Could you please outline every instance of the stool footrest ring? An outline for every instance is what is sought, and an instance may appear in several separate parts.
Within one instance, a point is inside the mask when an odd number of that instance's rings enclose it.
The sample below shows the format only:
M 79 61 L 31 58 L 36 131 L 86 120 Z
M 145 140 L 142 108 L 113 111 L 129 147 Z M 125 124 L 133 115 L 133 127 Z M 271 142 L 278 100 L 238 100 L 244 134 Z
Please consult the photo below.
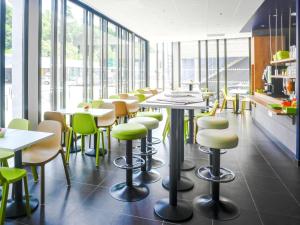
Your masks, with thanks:
M 196 176 L 200 178 L 201 179 L 206 180 L 211 182 L 224 183 L 230 182 L 234 180 L 235 178 L 235 173 L 230 170 L 226 168 L 221 167 L 220 170 L 220 176 L 215 176 L 211 173 L 212 169 L 212 166 L 208 166 L 204 167 L 200 167 L 196 172 Z
M 140 157 L 134 156 L 132 156 L 132 159 L 133 163 L 131 164 L 127 164 L 125 156 L 121 156 L 117 158 L 113 161 L 113 162 L 116 167 L 127 170 L 132 169 L 136 169 L 141 168 L 144 164 L 145 166 L 145 160 Z
M 152 137 L 152 141 L 151 142 L 147 141 L 147 144 L 156 145 L 156 144 L 160 144 L 161 142 L 161 140 L 160 139 L 156 137 Z
M 147 148 L 146 152 L 140 152 L 142 151 L 138 152 L 133 152 L 133 155 L 144 156 L 151 156 L 156 154 L 157 152 L 157 151 L 154 147 L 150 146 L 147 146 Z M 137 147 L 136 148 L 137 150 Z M 140 147 L 139 148 L 140 150 Z
M 212 152 L 208 147 L 202 146 L 200 145 L 198 149 L 202 152 L 206 154 L 212 154 Z M 228 151 L 225 150 L 220 150 L 220 154 L 224 154 Z

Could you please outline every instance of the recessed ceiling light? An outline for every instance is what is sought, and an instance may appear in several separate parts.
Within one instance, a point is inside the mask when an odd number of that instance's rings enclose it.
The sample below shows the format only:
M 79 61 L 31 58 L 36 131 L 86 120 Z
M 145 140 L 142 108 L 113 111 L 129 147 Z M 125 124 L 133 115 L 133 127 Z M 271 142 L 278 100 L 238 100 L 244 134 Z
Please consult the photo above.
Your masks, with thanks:
M 224 14 L 221 12 L 218 14 L 221 16 Z
M 264 28 L 266 26 L 263 24 L 261 24 L 260 27 Z

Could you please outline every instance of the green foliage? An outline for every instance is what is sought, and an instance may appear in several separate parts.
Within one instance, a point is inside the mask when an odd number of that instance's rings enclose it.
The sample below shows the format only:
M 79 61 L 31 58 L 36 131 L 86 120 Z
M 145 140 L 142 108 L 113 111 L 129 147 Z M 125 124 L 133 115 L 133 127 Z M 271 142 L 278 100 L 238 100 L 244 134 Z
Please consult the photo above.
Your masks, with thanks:
M 8 5 L 7 4 L 6 11 L 6 16 L 5 33 L 5 52 L 7 53 L 11 53 L 12 49 L 12 7 Z

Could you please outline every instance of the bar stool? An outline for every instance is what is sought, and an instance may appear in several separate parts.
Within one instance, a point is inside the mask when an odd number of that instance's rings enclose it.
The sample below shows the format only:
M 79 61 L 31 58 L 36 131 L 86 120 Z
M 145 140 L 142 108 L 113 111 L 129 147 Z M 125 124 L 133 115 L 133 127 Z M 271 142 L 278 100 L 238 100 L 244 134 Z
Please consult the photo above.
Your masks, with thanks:
M 149 117 L 136 117 L 129 120 L 129 123 L 138 123 L 143 125 L 147 128 L 148 132 L 147 139 L 146 141 L 146 137 L 141 139 L 141 147 L 140 145 L 141 152 L 139 153 L 133 153 L 136 155 L 140 155 L 145 162 L 147 162 L 147 157 L 151 156 L 157 153 L 157 150 L 152 146 L 146 143 L 146 142 L 151 143 L 152 141 L 152 130 L 158 128 L 159 124 L 159 122 L 157 119 Z M 152 169 L 152 162 L 150 161 L 141 167 L 141 171 L 139 173 L 135 174 L 134 181 L 141 183 L 145 183 L 147 184 L 157 182 L 160 178 L 160 174 L 156 171 Z
M 228 220 L 233 219 L 239 216 L 239 210 L 235 204 L 230 200 L 226 198 L 220 196 L 220 183 L 225 183 L 233 181 L 235 178 L 235 174 L 229 169 L 220 167 L 220 149 L 230 149 L 235 148 L 238 144 L 238 136 L 230 131 L 226 130 L 205 129 L 198 132 L 197 137 L 197 142 L 203 146 L 210 148 L 211 153 L 211 159 L 212 165 L 207 166 L 199 168 L 196 172 L 196 176 L 204 180 L 211 182 L 211 193 L 207 195 L 204 195 L 196 197 L 193 202 L 194 208 L 196 208 L 200 214 L 209 218 L 217 220 Z
M 197 120 L 197 125 L 199 129 L 226 129 L 229 127 L 229 123 L 227 119 L 226 118 L 211 116 L 205 116 L 207 117 L 202 117 Z M 209 148 L 203 147 L 205 146 L 201 146 L 200 145 L 199 150 L 206 154 L 209 154 L 210 156 L 210 162 L 211 160 L 211 155 L 212 153 Z M 226 150 L 222 150 L 221 149 L 220 154 L 225 154 L 226 152 Z
M 137 117 L 149 117 L 157 119 L 160 123 L 163 119 L 163 114 L 159 112 L 147 111 L 143 112 L 138 112 L 136 116 Z M 151 160 L 152 162 L 152 168 L 156 169 L 162 167 L 164 165 L 164 161 L 160 159 L 152 157 L 153 156 L 148 156 L 149 163 Z M 152 137 L 151 140 L 152 140 L 151 143 L 148 141 L 149 146 L 150 145 L 154 145 L 162 143 L 160 139 L 156 137 Z M 152 136 L 152 133 L 151 134 Z
M 146 163 L 142 158 L 137 156 L 133 156 L 132 149 L 132 141 L 135 140 L 145 138 L 147 134 L 147 128 L 141 124 L 135 123 L 125 123 L 127 124 L 122 124 L 115 126 L 112 130 L 112 136 L 117 139 L 126 141 L 126 155 L 119 157 L 114 160 L 114 165 L 119 168 L 126 170 L 126 182 L 119 183 L 114 185 L 110 188 L 110 193 L 112 197 L 118 200 L 128 202 L 132 202 L 141 200 L 148 196 L 149 192 L 148 187 L 143 184 L 136 185 L 138 184 L 133 183 L 132 178 L 133 170 L 140 168 Z

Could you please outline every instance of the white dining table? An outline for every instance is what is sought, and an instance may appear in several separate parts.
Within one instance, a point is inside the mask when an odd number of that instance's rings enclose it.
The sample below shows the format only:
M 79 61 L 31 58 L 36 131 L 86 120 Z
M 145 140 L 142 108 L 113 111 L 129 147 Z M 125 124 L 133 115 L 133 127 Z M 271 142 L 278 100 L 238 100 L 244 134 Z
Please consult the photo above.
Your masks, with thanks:
M 138 100 L 132 99 L 102 99 L 103 102 L 109 104 L 111 104 L 116 101 L 120 101 L 124 102 L 128 105 L 133 104 L 137 104 L 138 102 Z
M 177 199 L 177 190 L 186 191 L 192 189 L 194 185 L 192 181 L 186 177 L 181 176 L 181 168 L 186 161 L 184 159 L 184 110 L 194 110 L 199 109 L 201 110 L 206 108 L 205 103 L 202 98 L 201 93 L 189 92 L 185 92 L 186 96 L 184 97 L 181 91 L 181 97 L 170 97 L 169 92 L 166 97 L 165 93 L 158 94 L 139 104 L 141 107 L 164 108 L 171 108 L 171 128 L 169 144 L 170 163 L 169 164 L 169 176 L 163 179 L 163 186 L 169 190 L 169 198 L 164 198 L 155 203 L 154 209 L 155 213 L 161 218 L 173 222 L 178 222 L 186 220 L 192 217 L 193 211 L 191 205 L 184 201 Z
M 55 134 L 51 133 L 34 131 L 11 129 L 7 129 L 5 136 L 2 138 L 0 138 L 0 149 L 11 151 L 15 153 L 14 159 L 15 167 L 18 168 L 22 168 L 22 150 L 32 145 L 49 138 Z M 25 201 L 23 197 L 22 182 L 23 181 L 19 181 L 14 184 L 15 187 L 14 198 L 8 200 L 6 211 L 6 218 L 16 218 L 26 216 L 26 210 Z M 33 212 L 38 206 L 39 202 L 37 198 L 30 197 L 30 207 Z
M 108 114 L 113 112 L 115 110 L 113 109 L 101 109 L 90 108 L 87 110 L 86 110 L 82 108 L 65 108 L 67 109 L 62 109 L 56 110 L 59 112 L 65 115 L 71 116 L 70 117 L 70 125 L 72 128 L 72 116 L 76 113 L 88 113 L 92 115 L 95 119 L 96 125 L 99 117 L 100 118 L 107 115 Z M 96 155 L 96 146 L 94 143 L 94 148 L 86 150 L 85 153 L 88 156 L 95 157 Z M 70 153 L 75 153 L 81 151 L 79 148 L 75 148 L 73 143 L 73 136 L 72 134 L 71 143 L 72 143 L 71 146 Z M 101 154 L 106 152 L 106 149 L 101 149 Z M 96 140 L 97 136 L 95 133 L 94 137 L 94 141 Z

